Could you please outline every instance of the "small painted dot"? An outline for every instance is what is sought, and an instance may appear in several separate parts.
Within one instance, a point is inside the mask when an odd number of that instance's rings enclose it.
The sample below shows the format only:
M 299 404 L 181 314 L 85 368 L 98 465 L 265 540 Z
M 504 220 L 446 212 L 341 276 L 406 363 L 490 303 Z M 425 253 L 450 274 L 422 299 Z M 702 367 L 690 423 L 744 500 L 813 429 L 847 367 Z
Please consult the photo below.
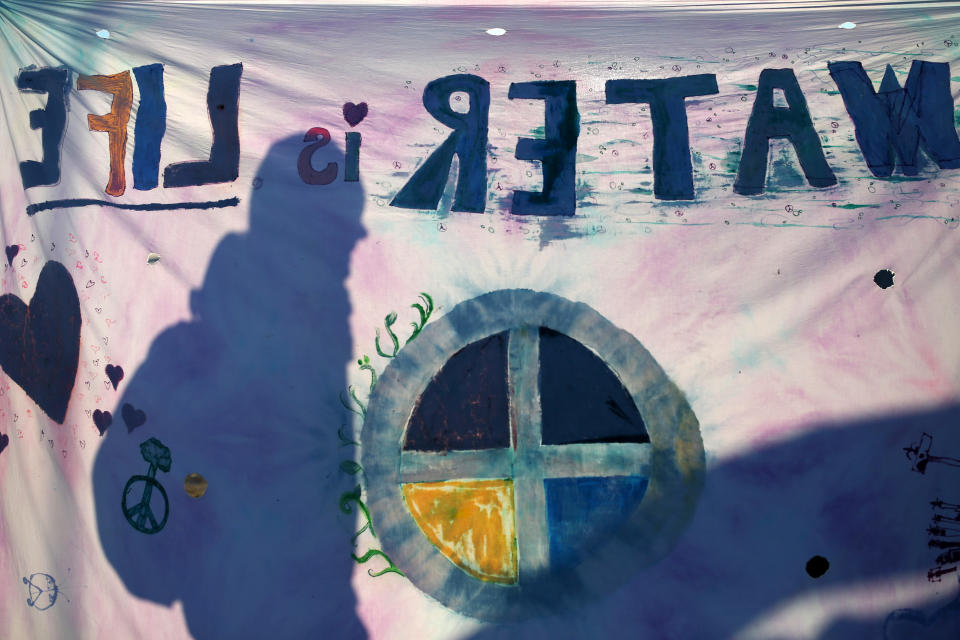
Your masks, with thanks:
M 492 36 L 501 36 L 506 34 L 506 30 L 502 28 L 492 28 L 486 30 L 486 33 Z
M 881 289 L 885 289 L 894 285 L 894 273 L 886 269 L 882 269 L 875 274 L 874 281 Z
M 857 26 L 855 23 L 851 22 L 845 22 L 839 25 L 838 24 L 838 28 L 845 29 L 853 29 Z
M 97 30 L 96 35 L 99 37 L 103 39 L 108 39 L 110 36 L 110 32 L 106 29 L 102 29 L 98 31 Z
M 149 253 L 147 259 L 147 263 L 150 264 L 154 264 L 159 261 L 161 257 L 159 254 L 155 253 Z
M 821 578 L 829 569 L 829 561 L 824 557 L 817 555 L 810 558 L 806 564 L 806 572 L 813 578 Z
M 203 496 L 207 489 L 207 482 L 199 473 L 192 473 L 187 475 L 184 482 L 184 487 L 187 494 L 194 498 L 199 498 Z

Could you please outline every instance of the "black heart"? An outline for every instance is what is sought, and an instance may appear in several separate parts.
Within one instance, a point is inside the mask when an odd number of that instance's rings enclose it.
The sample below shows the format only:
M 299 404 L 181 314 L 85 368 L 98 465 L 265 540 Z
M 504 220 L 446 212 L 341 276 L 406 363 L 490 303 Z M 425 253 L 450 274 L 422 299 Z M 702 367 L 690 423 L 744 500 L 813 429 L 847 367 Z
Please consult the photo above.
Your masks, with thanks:
M 81 322 L 80 305 L 75 285 L 67 269 L 60 262 L 48 261 L 39 276 L 35 293 L 28 306 L 14 294 L 0 295 L 0 366 L 50 418 L 62 425 L 77 373 L 79 355 Z
M 116 390 L 120 381 L 124 378 L 124 373 L 122 367 L 118 365 L 107 364 L 105 370 L 106 374 L 108 378 L 113 385 L 114 389 Z
M 8 446 L 9 442 L 9 437 L 5 434 L 0 434 L 0 454 Z
M 343 105 L 343 115 L 347 123 L 352 127 L 356 126 L 358 124 L 365 118 L 368 113 L 368 106 L 366 102 L 355 104 L 351 102 L 348 102 Z
M 99 431 L 102 437 L 107 429 L 112 423 L 112 414 L 108 411 L 95 410 L 93 413 L 93 419 L 95 424 Z
M 5 248 L 6 255 L 8 260 L 8 264 L 12 265 L 12 261 L 15 256 L 19 253 L 19 245 L 10 245 Z
M 146 420 L 146 415 L 144 411 L 136 409 L 129 403 L 125 403 L 122 407 L 122 416 L 128 428 L 128 432 L 132 432 L 132 430 L 144 424 Z

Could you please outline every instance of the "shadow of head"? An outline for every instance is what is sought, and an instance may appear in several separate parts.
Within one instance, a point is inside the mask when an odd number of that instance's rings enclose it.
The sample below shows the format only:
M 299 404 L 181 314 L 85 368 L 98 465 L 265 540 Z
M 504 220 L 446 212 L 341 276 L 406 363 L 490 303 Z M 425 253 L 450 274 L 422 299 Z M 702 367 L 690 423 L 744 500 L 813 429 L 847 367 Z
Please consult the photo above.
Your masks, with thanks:
M 95 462 L 94 481 L 99 532 L 106 555 L 132 595 L 167 605 L 181 599 L 191 633 L 197 638 L 300 637 L 329 630 L 337 637 L 363 636 L 349 582 L 352 569 L 349 542 L 353 521 L 337 510 L 338 495 L 353 482 L 338 472 L 338 462 L 350 453 L 338 447 L 338 393 L 345 385 L 345 369 L 353 354 L 347 322 L 351 306 L 344 285 L 352 249 L 364 233 L 360 220 L 364 198 L 360 184 L 343 182 L 343 155 L 332 143 L 315 153 L 314 167 L 337 161 L 342 167 L 338 179 L 327 186 L 307 186 L 297 174 L 297 156 L 306 144 L 297 136 L 275 143 L 257 171 L 251 195 L 249 231 L 224 237 L 213 254 L 202 287 L 191 294 L 192 321 L 169 327 L 156 337 L 143 364 L 122 390 L 115 425 L 106 435 Z M 168 499 L 169 519 L 154 535 L 137 531 L 130 507 L 143 501 L 142 486 L 123 495 L 129 477 L 148 473 L 148 463 L 140 456 L 140 443 L 152 437 L 171 450 L 170 473 L 154 472 Z M 146 423 L 131 432 L 121 420 L 119 408 L 126 402 L 146 413 Z M 205 496 L 193 499 L 184 490 L 184 479 L 190 473 L 200 473 L 209 484 Z M 161 492 L 155 490 L 149 504 L 154 513 L 164 508 Z

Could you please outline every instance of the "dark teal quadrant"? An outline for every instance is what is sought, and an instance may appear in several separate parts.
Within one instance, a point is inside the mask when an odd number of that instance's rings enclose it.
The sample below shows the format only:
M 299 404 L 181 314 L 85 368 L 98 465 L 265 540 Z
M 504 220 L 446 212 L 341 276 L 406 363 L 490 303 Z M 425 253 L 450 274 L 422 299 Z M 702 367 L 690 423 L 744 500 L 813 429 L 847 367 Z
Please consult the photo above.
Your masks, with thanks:
M 643 497 L 649 480 L 642 476 L 618 476 L 614 477 L 589 477 L 544 479 L 546 499 L 551 568 L 575 568 L 591 548 L 604 544 L 606 538 L 617 529 L 639 504 Z
M 633 400 L 621 381 L 605 362 L 581 343 L 561 333 L 541 327 L 539 351 L 540 356 L 539 384 L 542 412 L 542 444 L 563 444 L 601 442 L 629 442 L 646 443 L 650 441 L 642 418 Z

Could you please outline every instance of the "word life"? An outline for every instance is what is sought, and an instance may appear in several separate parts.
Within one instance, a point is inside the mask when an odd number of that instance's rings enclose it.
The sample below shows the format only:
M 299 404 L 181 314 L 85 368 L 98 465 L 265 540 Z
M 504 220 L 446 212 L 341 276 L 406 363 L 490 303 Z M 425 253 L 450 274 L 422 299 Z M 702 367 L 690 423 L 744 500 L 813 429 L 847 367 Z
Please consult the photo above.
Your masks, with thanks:
M 238 126 L 240 86 L 242 63 L 212 67 L 210 72 L 207 99 L 207 109 L 213 132 L 209 159 L 175 163 L 165 166 L 163 173 L 163 188 L 194 186 L 235 181 L 239 173 L 240 142 Z M 61 174 L 61 146 L 64 138 L 71 74 L 68 68 L 23 68 L 17 77 L 17 87 L 22 91 L 48 94 L 45 108 L 30 111 L 30 128 L 41 130 L 43 159 L 21 161 L 20 172 L 24 188 L 58 184 Z M 136 115 L 132 169 L 135 190 L 152 190 L 158 186 L 161 144 L 166 131 L 166 104 L 164 96 L 163 65 L 158 63 L 133 68 L 140 98 Z M 89 130 L 108 134 L 109 162 L 109 179 L 104 191 L 113 198 L 123 195 L 127 186 L 124 166 L 128 127 L 133 100 L 133 87 L 129 70 L 111 75 L 78 75 L 76 90 L 102 92 L 112 95 L 111 112 L 102 115 L 88 114 Z

